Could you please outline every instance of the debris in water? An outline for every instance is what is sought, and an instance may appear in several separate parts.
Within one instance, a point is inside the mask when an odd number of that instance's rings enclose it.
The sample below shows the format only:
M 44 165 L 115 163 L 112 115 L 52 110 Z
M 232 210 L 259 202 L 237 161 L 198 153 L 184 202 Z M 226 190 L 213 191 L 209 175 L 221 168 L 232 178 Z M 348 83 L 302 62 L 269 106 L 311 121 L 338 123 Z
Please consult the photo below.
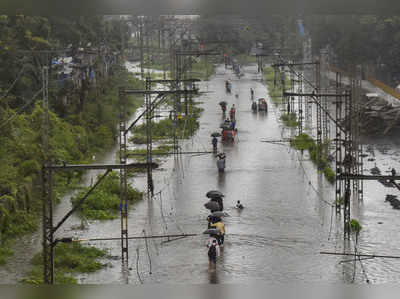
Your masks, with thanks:
M 376 175 L 380 175 L 381 173 L 380 169 L 376 166 L 370 170 L 371 174 Z
M 387 194 L 385 200 L 385 201 L 389 201 L 393 208 L 396 209 L 400 209 L 400 200 L 397 199 L 397 196 L 389 194 Z

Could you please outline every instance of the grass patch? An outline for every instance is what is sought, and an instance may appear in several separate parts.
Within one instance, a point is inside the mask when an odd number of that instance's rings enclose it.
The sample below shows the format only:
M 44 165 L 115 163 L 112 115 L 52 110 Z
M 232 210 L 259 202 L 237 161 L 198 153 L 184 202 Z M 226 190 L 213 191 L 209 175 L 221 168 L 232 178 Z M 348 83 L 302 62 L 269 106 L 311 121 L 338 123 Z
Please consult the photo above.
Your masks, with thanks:
M 200 125 L 198 120 L 200 116 L 201 108 L 197 107 L 193 104 L 188 107 L 189 112 L 187 116 L 182 115 L 182 116 L 177 122 L 177 127 L 176 129 L 178 138 L 188 139 L 196 132 Z M 172 139 L 174 135 L 174 124 L 173 120 L 167 118 L 152 124 L 152 137 L 153 141 L 169 139 Z M 134 136 L 130 140 L 134 141 L 138 141 L 138 144 L 146 143 L 146 124 L 142 124 L 134 128 Z
M 299 123 L 298 124 L 297 117 L 296 113 L 284 113 L 286 114 L 282 114 L 280 118 L 285 125 L 289 127 L 297 127 Z
M 78 210 L 86 217 L 90 219 L 108 220 L 117 218 L 117 215 L 120 210 L 120 180 L 119 175 L 115 172 L 111 172 L 88 197 Z M 142 193 L 128 185 L 127 196 L 129 201 L 132 202 L 138 201 L 142 199 Z M 86 188 L 76 196 L 71 199 L 72 204 L 76 205 L 89 188 Z
M 355 219 L 351 219 L 350 224 L 351 231 L 355 233 L 355 234 L 359 234 L 362 229 L 362 227 L 359 222 Z
M 105 250 L 100 250 L 94 247 L 90 247 L 84 246 L 79 243 L 58 243 L 55 248 L 55 282 L 59 284 L 75 284 L 77 283 L 76 279 L 72 277 L 73 274 L 82 273 L 92 273 L 101 269 L 107 266 L 97 261 L 101 258 L 105 258 L 106 254 Z M 28 277 L 22 279 L 20 282 L 30 284 L 42 284 L 43 282 L 42 274 L 43 260 L 42 253 L 38 253 L 32 260 L 33 270 L 29 273 Z
M 128 155 L 138 161 L 146 161 L 146 157 L 147 151 L 146 149 L 136 149 L 134 150 L 130 150 L 128 151 Z M 172 145 L 164 144 L 152 149 L 152 154 L 157 155 L 161 155 L 170 153 L 170 152 L 173 147 Z M 153 162 L 157 162 L 154 160 L 153 158 Z M 144 168 L 143 171 L 146 171 Z
M 264 70 L 264 75 L 267 85 L 269 94 L 271 98 L 274 103 L 278 104 L 282 103 L 282 91 L 283 87 L 279 78 L 277 75 L 276 86 L 274 84 L 274 69 L 271 67 L 265 67 Z M 286 74 L 285 75 L 285 82 L 286 86 L 290 86 L 290 80 Z
M 322 152 L 320 161 L 318 158 L 318 146 L 312 137 L 307 134 L 303 133 L 290 140 L 290 145 L 294 148 L 298 150 L 308 150 L 310 157 L 311 161 L 316 165 L 319 171 L 323 172 L 325 177 L 329 183 L 333 184 L 336 180 L 334 171 L 330 168 L 329 164 L 326 159 L 326 155 L 328 147 L 328 144 L 322 145 Z

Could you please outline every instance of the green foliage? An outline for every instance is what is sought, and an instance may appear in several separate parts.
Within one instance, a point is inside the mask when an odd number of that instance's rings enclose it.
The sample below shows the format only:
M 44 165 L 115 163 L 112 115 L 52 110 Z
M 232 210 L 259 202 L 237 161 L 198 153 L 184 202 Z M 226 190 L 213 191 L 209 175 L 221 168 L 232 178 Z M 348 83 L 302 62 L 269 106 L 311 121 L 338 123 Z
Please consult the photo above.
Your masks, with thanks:
M 182 115 L 182 118 L 177 120 L 177 134 L 178 138 L 186 139 L 191 137 L 196 132 L 199 127 L 199 123 L 198 119 L 202 110 L 194 105 L 189 105 L 189 114 L 186 116 Z M 173 138 L 174 134 L 174 125 L 173 120 L 169 119 L 164 119 L 160 121 L 152 124 L 152 136 L 153 140 L 158 140 L 169 139 Z M 135 128 L 134 129 L 134 136 L 138 136 L 131 140 L 145 141 L 146 131 L 146 124 L 142 124 Z
M 80 207 L 79 210 L 85 217 L 92 219 L 106 220 L 109 219 L 115 219 L 120 208 L 120 179 L 118 173 L 112 172 L 105 178 L 95 190 L 91 193 Z M 127 198 L 131 203 L 142 199 L 142 193 L 128 185 Z M 76 205 L 79 201 L 90 188 L 86 188 L 71 199 L 72 204 Z
M 279 75 L 277 75 L 276 83 L 276 87 L 274 84 L 274 77 L 275 79 L 274 70 L 272 67 L 265 67 L 264 70 L 264 75 L 268 89 L 268 92 L 270 96 L 272 101 L 277 104 L 282 103 L 282 97 L 283 93 L 282 91 L 283 85 L 282 87 L 281 82 L 279 79 Z M 285 74 L 285 81 L 289 80 L 287 76 Z
M 91 273 L 100 270 L 106 266 L 98 261 L 98 260 L 106 256 L 106 252 L 93 247 L 88 247 L 84 246 L 79 243 L 58 243 L 55 248 L 55 280 L 57 284 L 73 284 L 78 282 L 70 275 L 80 273 Z M 38 254 L 31 260 L 34 267 L 27 278 L 23 278 L 21 282 L 31 284 L 43 284 L 42 275 L 42 269 L 43 261 L 42 254 Z
M 316 142 L 308 134 L 302 133 L 290 141 L 291 146 L 298 150 L 308 150 L 310 156 L 310 160 L 319 168 L 317 169 L 324 173 L 325 177 L 329 183 L 333 184 L 336 178 L 334 171 L 330 168 L 329 164 L 326 159 L 326 155 L 328 147 L 328 144 L 322 145 L 321 151 L 321 159 L 318 159 L 318 146 Z
M 339 197 L 336 201 L 336 204 L 340 206 L 343 206 L 344 204 L 344 198 L 343 197 Z
M 147 150 L 145 149 L 136 149 L 134 150 L 128 150 L 128 155 L 131 155 L 131 157 L 138 161 L 146 161 L 147 157 L 146 159 Z M 154 155 L 159 155 L 166 154 L 170 153 L 173 146 L 171 145 L 165 144 L 163 144 L 151 150 Z M 147 170 L 143 168 L 142 171 L 146 171 Z M 155 162 L 154 160 L 153 158 L 153 162 Z
M 5 243 L 0 245 L 0 266 L 5 265 L 7 261 L 7 258 L 11 256 L 13 253 L 14 252 L 10 249 L 11 243 L 9 242 L 5 242 Z
M 296 113 L 284 113 L 286 114 L 282 114 L 280 118 L 286 126 L 291 127 L 297 127 L 298 125 L 297 117 Z
M 352 232 L 358 235 L 362 229 L 362 227 L 359 222 L 355 219 L 351 219 L 350 222 L 350 228 Z
M 42 73 L 43 55 L 28 50 L 57 49 L 71 47 L 72 54 L 77 48 L 86 47 L 90 43 L 93 48 L 103 45 L 105 39 L 111 52 L 118 52 L 122 50 L 122 39 L 128 40 L 129 32 L 127 23 L 113 20 L 108 21 L 103 16 L 47 17 L 17 15 L 0 17 L 0 121 L 0 219 L 0 239 L 3 245 L 9 240 L 32 231 L 38 225 L 34 220 L 41 211 L 40 180 L 40 172 L 44 155 L 42 145 L 43 131 L 42 127 L 44 114 L 39 92 L 31 102 L 32 97 L 42 86 Z M 96 85 L 88 82 L 79 87 L 72 84 L 60 87 L 56 84 L 58 69 L 52 67 L 49 72 L 50 125 L 49 148 L 49 157 L 53 162 L 82 163 L 90 161 L 92 156 L 102 152 L 114 144 L 118 137 L 117 125 L 119 121 L 119 101 L 118 90 L 120 86 L 128 86 L 134 89 L 142 89 L 144 84 L 125 69 L 115 63 L 108 67 L 108 73 L 102 72 L 103 60 L 97 57 L 93 65 L 96 76 Z M 83 172 L 61 172 L 54 175 L 55 195 L 56 201 L 65 192 L 76 185 Z M 127 111 L 130 115 L 143 103 L 142 99 L 129 96 L 126 101 Z M 49 61 L 59 57 L 54 53 L 47 57 Z M 67 97 L 67 106 L 62 103 L 61 95 Z M 6 96 L 4 87 L 8 89 L 15 80 L 15 83 Z M 28 51 L 21 56 L 21 50 Z
M 325 177 L 329 183 L 330 182 L 332 185 L 335 181 L 336 177 L 335 172 L 328 166 L 330 165 L 325 165 L 324 169 L 324 173 Z

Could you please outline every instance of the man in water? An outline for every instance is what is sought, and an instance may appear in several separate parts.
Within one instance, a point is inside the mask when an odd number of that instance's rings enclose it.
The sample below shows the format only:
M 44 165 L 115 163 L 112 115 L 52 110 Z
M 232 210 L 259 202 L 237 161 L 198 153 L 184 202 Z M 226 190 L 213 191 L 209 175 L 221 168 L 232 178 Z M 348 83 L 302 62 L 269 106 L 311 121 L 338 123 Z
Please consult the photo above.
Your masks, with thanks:
M 235 116 L 236 112 L 235 104 L 233 104 L 230 110 L 230 117 L 231 121 L 235 120 Z
M 209 267 L 211 269 L 215 269 L 216 267 L 216 260 L 217 258 L 220 254 L 220 248 L 216 239 L 215 236 L 211 235 L 209 240 L 208 240 L 206 245 L 208 249 Z
M 225 114 L 227 106 L 227 103 L 222 101 L 220 104 L 223 114 Z
M 215 154 L 217 152 L 217 148 L 218 140 L 214 135 L 212 140 L 213 150 Z
M 225 229 L 225 225 L 221 222 L 223 221 L 219 221 L 210 225 L 212 226 L 210 227 L 216 227 L 219 232 L 219 234 L 217 236 L 218 244 L 221 246 L 223 246 L 224 241 Z
M 241 209 L 240 210 L 244 208 L 240 201 L 241 200 L 238 200 L 236 206 L 237 209 Z
M 225 157 L 226 157 L 224 153 L 220 153 L 216 156 L 218 157 L 217 163 L 217 167 L 219 172 L 224 172 L 225 166 Z

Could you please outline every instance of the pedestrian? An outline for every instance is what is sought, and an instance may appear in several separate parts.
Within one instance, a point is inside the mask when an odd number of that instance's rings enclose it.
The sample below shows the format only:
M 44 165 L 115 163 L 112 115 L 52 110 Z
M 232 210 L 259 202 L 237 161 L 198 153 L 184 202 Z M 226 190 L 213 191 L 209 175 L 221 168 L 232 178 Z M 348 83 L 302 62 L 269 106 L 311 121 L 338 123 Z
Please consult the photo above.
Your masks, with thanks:
M 211 235 L 209 240 L 207 242 L 208 253 L 209 263 L 209 268 L 211 269 L 215 269 L 216 267 L 216 260 L 219 255 L 220 257 L 220 248 L 218 244 L 217 240 L 214 235 Z
M 235 120 L 235 116 L 236 112 L 235 104 L 233 104 L 230 110 L 230 117 L 231 121 L 234 121 Z
M 217 202 L 220 208 L 219 211 L 223 211 L 223 198 L 221 197 L 215 197 L 210 200 L 213 201 Z
M 215 153 L 217 152 L 217 148 L 218 140 L 214 135 L 212 141 L 213 148 L 213 152 Z
M 241 200 L 238 200 L 236 206 L 237 209 L 241 209 L 240 210 L 244 208 L 240 201 Z
M 219 232 L 219 234 L 217 236 L 218 245 L 223 246 L 224 241 L 225 229 L 225 225 L 221 222 L 223 221 L 219 221 L 210 225 L 212 226 L 210 227 L 216 227 Z
M 254 99 L 254 92 L 253 88 L 250 88 L 251 98 L 252 99 Z
M 392 175 L 392 176 L 396 176 L 396 171 L 393 167 L 391 171 Z
M 224 115 L 226 111 L 226 107 L 227 103 L 223 101 L 221 103 L 220 101 L 220 105 L 223 113 Z

